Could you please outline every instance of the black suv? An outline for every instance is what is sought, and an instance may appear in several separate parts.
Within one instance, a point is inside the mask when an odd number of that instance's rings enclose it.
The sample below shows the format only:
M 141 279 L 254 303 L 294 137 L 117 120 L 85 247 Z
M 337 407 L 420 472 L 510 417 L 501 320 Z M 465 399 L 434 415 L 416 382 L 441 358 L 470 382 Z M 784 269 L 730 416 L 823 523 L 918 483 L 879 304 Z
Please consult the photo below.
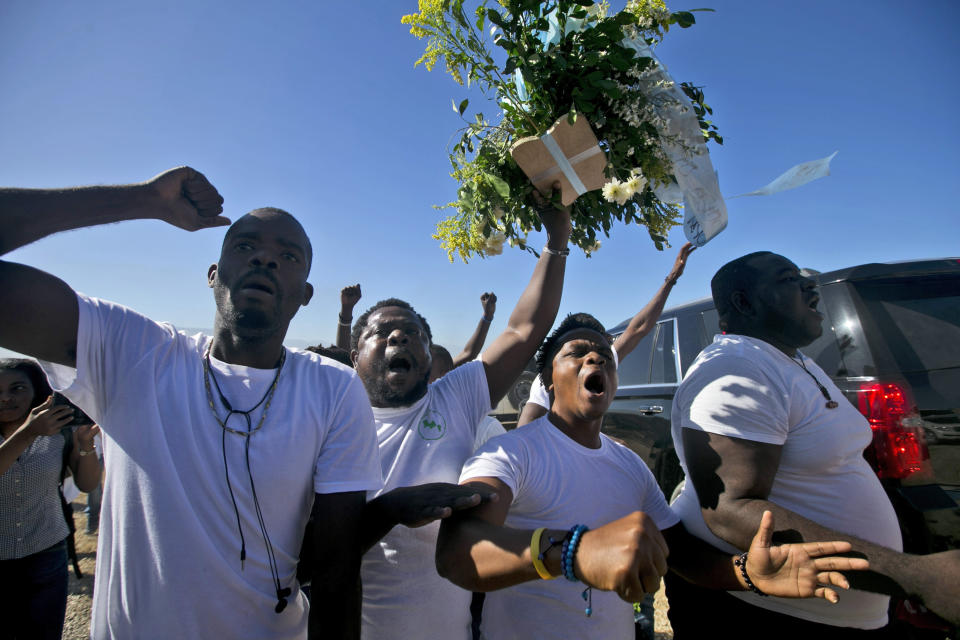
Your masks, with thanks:
M 823 273 L 805 272 L 817 282 L 821 299 L 817 309 L 824 313 L 823 336 L 801 351 L 816 361 L 868 420 L 873 430 L 873 444 L 864 453 L 881 480 L 900 519 L 905 552 L 923 553 L 960 548 L 960 313 L 960 258 L 882 264 L 874 263 Z M 675 496 L 683 477 L 671 437 L 671 409 L 676 387 L 698 354 L 719 333 L 718 316 L 710 297 L 664 311 L 657 326 L 620 365 L 618 392 L 604 419 L 603 431 L 624 441 L 647 462 L 667 498 Z M 628 320 L 610 330 L 615 335 L 625 330 Z

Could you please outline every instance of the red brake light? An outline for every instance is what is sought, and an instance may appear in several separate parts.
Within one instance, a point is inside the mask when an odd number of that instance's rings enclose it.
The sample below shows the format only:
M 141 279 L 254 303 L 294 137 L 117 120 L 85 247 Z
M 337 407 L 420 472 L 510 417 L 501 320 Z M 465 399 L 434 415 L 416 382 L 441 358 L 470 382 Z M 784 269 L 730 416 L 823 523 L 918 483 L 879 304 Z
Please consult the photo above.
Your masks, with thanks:
M 903 479 L 915 474 L 931 475 L 930 457 L 922 427 L 922 421 L 915 409 L 906 386 L 894 383 L 862 383 L 858 395 L 858 408 L 868 421 L 873 432 L 873 451 L 875 458 L 877 475 L 881 478 Z

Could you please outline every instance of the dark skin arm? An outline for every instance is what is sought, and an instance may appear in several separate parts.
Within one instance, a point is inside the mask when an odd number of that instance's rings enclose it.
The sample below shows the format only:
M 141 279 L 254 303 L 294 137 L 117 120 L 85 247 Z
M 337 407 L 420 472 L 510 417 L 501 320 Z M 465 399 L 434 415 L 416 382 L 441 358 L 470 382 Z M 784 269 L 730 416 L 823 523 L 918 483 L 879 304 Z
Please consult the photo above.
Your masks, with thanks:
M 960 549 L 922 556 L 901 553 L 828 528 L 781 507 L 767 499 L 779 464 L 782 446 L 723 436 L 685 428 L 682 434 L 690 477 L 699 498 L 705 522 L 714 534 L 740 549 L 749 543 L 750 525 L 764 510 L 774 513 L 778 526 L 774 538 L 792 541 L 815 540 L 848 540 L 856 552 L 869 560 L 871 570 L 849 577 L 853 588 L 900 596 L 907 595 L 920 601 L 928 608 L 954 624 L 960 623 L 960 599 L 956 585 L 960 584 Z
M 705 586 L 729 590 L 741 590 L 747 588 L 733 562 L 734 558 L 692 537 L 679 524 L 660 533 L 647 514 L 635 512 L 624 517 L 584 533 L 574 561 L 574 572 L 582 582 L 601 590 L 614 591 L 626 602 L 638 602 L 643 594 L 655 592 L 669 565 L 685 577 Z M 530 546 L 533 530 L 521 530 L 503 526 L 513 495 L 508 486 L 497 478 L 475 478 L 469 483 L 492 488 L 500 499 L 444 521 L 441 525 L 436 558 L 438 572 L 459 586 L 476 591 L 490 591 L 541 578 L 533 567 Z M 835 602 L 836 594 L 828 585 L 846 587 L 846 581 L 837 569 L 860 569 L 868 565 L 864 560 L 822 556 L 848 551 L 849 545 L 834 542 L 770 547 L 773 517 L 768 513 L 751 544 L 747 570 L 756 585 L 769 593 L 789 597 L 825 597 Z M 561 573 L 560 548 L 554 545 L 544 556 L 545 567 L 553 576 Z M 562 530 L 547 530 L 541 540 L 562 538 L 566 532 Z M 671 552 L 668 542 L 677 545 Z
M 395 526 L 401 525 L 413 528 L 423 526 L 435 520 L 448 518 L 455 512 L 468 509 L 489 501 L 497 499 L 494 493 L 481 487 L 464 486 L 446 483 L 431 483 L 429 484 L 397 488 L 384 493 L 367 503 L 363 513 L 361 529 L 359 535 L 363 553 L 375 544 Z
M 317 526 L 313 526 L 313 565 L 311 569 L 311 603 L 309 617 L 309 638 L 360 638 L 360 609 L 359 572 L 362 553 L 359 540 L 359 531 L 365 500 L 365 492 L 347 492 L 330 494 L 315 494 L 313 516 Z
M 625 330 L 616 340 L 614 344 L 618 357 L 621 361 L 628 356 L 645 336 L 655 327 L 673 287 L 684 271 L 687 259 L 696 247 L 688 242 L 681 247 L 671 271 L 666 277 L 664 282 L 651 300 L 633 317 Z
M 156 218 L 190 231 L 229 224 L 229 220 L 221 215 L 223 199 L 201 173 L 187 167 L 181 167 L 161 174 L 146 182 L 129 185 L 53 190 L 27 189 L 0 189 L 0 255 L 61 231 L 135 219 Z M 23 354 L 69 366 L 75 366 L 78 311 L 75 292 L 62 280 L 31 267 L 0 261 L 0 280 L 5 284 L 0 290 L 0 345 Z
M 355 285 L 344 287 L 341 291 L 341 309 L 339 313 L 336 346 L 348 352 L 351 350 L 351 324 L 353 317 L 353 309 L 362 296 L 360 283 Z
M 480 352 L 486 339 L 491 324 L 495 315 L 497 296 L 491 292 L 485 292 L 481 297 L 481 302 L 483 310 L 483 314 L 473 334 L 465 345 L 463 351 L 453 358 L 453 369 L 475 359 Z
M 543 252 L 538 261 L 532 276 L 511 315 L 507 327 L 482 354 L 481 359 L 484 364 L 490 395 L 491 407 L 495 405 L 508 391 L 546 336 L 555 319 L 560 304 L 566 261 L 565 257 Z M 565 250 L 572 229 L 569 210 L 560 210 L 547 207 L 540 215 L 547 234 L 547 247 L 555 251 Z

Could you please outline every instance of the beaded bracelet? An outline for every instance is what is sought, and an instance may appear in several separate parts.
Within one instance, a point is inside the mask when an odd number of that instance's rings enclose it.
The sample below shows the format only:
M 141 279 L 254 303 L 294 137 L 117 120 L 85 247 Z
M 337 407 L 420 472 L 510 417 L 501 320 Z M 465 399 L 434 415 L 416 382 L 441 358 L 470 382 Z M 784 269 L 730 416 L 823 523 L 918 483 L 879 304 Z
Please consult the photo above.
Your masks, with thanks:
M 586 525 L 578 524 L 573 527 L 569 533 L 569 540 L 565 542 L 563 549 L 562 560 L 562 567 L 564 576 L 570 581 L 577 582 L 578 580 L 574 572 L 574 559 L 583 534 L 589 529 Z
M 757 587 L 748 576 L 746 568 L 748 553 L 743 551 L 734 561 L 735 564 L 739 569 L 745 583 L 751 591 L 763 597 L 769 596 Z

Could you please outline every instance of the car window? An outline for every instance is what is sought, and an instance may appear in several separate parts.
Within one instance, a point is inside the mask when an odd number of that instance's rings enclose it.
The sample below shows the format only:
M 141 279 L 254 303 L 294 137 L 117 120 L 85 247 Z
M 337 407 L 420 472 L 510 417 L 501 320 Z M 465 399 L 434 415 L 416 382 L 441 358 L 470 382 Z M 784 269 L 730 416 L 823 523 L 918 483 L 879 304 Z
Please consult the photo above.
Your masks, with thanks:
M 649 384 L 650 376 L 650 360 L 653 343 L 657 333 L 655 329 L 642 339 L 631 353 L 621 361 L 618 370 L 619 386 L 627 386 Z
M 676 383 L 678 379 L 677 372 L 675 341 L 675 322 L 670 319 L 658 323 L 657 330 L 652 352 L 650 382 L 654 384 L 661 384 Z
M 918 277 L 854 283 L 869 313 L 873 326 L 878 330 L 901 370 L 905 372 L 938 370 L 960 366 L 960 281 L 959 277 Z
M 705 345 L 711 344 L 715 335 L 720 333 L 719 322 L 719 318 L 716 309 L 711 308 L 702 312 L 701 342 Z

